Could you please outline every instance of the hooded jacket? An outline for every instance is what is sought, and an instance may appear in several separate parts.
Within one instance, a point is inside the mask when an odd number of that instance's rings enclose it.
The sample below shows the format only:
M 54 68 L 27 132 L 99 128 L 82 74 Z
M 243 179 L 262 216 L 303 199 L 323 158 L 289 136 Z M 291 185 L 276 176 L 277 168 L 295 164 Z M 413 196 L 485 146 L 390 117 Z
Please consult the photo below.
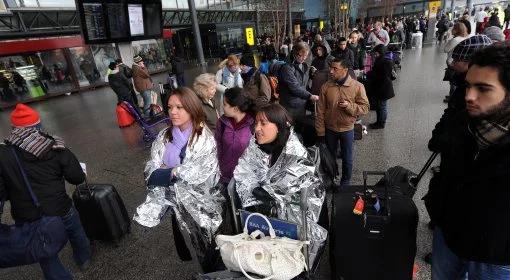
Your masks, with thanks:
M 74 185 L 82 184 L 85 180 L 85 175 L 75 155 L 68 148 L 60 149 L 52 149 L 40 156 L 39 158 L 17 147 L 4 144 L 0 144 L 0 201 L 10 200 L 12 217 L 17 221 L 32 221 L 40 218 L 40 214 L 34 205 L 17 164 L 15 158 L 10 150 L 12 146 L 16 152 L 35 194 L 41 206 L 42 214 L 50 216 L 63 216 L 68 213 L 72 205 L 72 201 L 66 193 L 65 184 L 65 180 Z
M 247 113 L 245 117 L 235 129 L 230 118 L 224 115 L 219 119 L 216 129 L 215 136 L 217 146 L 218 161 L 220 166 L 221 175 L 220 182 L 224 183 L 228 183 L 231 179 L 233 175 L 233 172 L 238 163 L 240 157 L 248 146 L 250 140 L 252 135 L 254 120 L 252 116 Z

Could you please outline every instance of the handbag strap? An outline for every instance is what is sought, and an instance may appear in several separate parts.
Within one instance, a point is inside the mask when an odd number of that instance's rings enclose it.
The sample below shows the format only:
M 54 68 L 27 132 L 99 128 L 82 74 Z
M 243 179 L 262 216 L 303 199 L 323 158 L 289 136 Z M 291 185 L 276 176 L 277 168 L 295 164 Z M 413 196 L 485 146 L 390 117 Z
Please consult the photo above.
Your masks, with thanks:
M 37 198 L 34 193 L 30 183 L 29 182 L 26 174 L 17 155 L 13 146 L 11 144 L 10 149 L 10 150 L 14 157 L 16 161 L 22 175 L 24 183 L 30 195 L 35 206 L 39 209 L 40 209 L 40 204 Z
M 268 221 L 267 217 L 261 214 L 257 213 L 252 213 L 246 218 L 245 222 L 244 231 L 245 234 L 248 234 L 248 223 L 251 218 L 255 216 L 258 216 L 264 219 L 268 225 L 269 229 L 269 232 L 271 239 L 277 238 L 273 227 L 269 220 Z
M 242 266 L 240 259 L 239 254 L 236 247 L 234 245 L 234 254 L 239 268 L 244 275 L 246 277 L 251 280 L 269 280 L 273 278 L 274 276 L 275 275 L 271 275 L 265 278 L 256 278 L 252 277 L 246 272 Z

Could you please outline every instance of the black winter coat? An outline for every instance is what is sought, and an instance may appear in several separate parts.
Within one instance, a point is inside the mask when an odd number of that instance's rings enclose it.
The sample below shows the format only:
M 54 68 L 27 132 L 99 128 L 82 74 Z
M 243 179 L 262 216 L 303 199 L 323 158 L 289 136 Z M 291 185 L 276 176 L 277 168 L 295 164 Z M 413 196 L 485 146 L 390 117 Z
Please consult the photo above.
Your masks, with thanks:
M 108 82 L 110 86 L 117 96 L 119 102 L 125 101 L 131 103 L 129 104 L 134 104 L 132 98 L 132 93 L 133 89 L 132 85 L 131 80 L 127 78 L 123 72 L 119 72 L 117 73 L 108 75 Z
M 336 58 L 341 59 L 345 61 L 349 69 L 353 69 L 354 60 L 354 56 L 353 51 L 348 48 L 347 48 L 343 50 L 337 49 L 333 51 L 332 51 L 331 55 Z
M 362 70 L 364 69 L 365 49 L 359 42 L 356 46 L 352 45 L 353 44 L 348 44 L 348 48 L 352 51 L 353 55 L 353 65 L 352 69 L 355 70 Z
M 51 150 L 39 159 L 33 155 L 22 150 L 16 147 L 15 149 L 18 156 L 34 192 L 40 203 L 43 214 L 51 216 L 62 216 L 68 213 L 72 205 L 72 201 L 66 193 L 65 184 L 65 180 L 72 184 L 77 185 L 85 181 L 85 175 L 75 155 L 69 149 L 59 150 Z M 11 214 L 16 221 L 30 221 L 38 219 L 40 216 L 32 201 L 15 160 L 8 145 L 0 144 L 0 201 L 10 200 L 11 204 Z
M 424 199 L 433 219 L 442 230 L 448 247 L 459 257 L 467 260 L 495 264 L 510 265 L 510 209 L 507 204 L 510 196 L 510 144 L 490 147 L 480 151 L 474 138 L 468 130 L 469 119 L 466 111 L 462 110 L 443 120 L 448 136 L 441 154 L 441 171 L 439 177 L 434 178 L 436 186 L 432 187 Z
M 374 64 L 372 70 L 368 75 L 368 95 L 376 100 L 387 100 L 393 98 L 395 94 L 391 77 L 393 66 L 392 61 L 388 60 L 383 57 L 378 57 L 380 58 L 375 59 Z
M 172 58 L 172 63 L 171 61 L 172 67 L 172 73 L 176 75 L 183 74 L 184 72 L 184 60 L 181 58 L 177 56 L 176 56 Z

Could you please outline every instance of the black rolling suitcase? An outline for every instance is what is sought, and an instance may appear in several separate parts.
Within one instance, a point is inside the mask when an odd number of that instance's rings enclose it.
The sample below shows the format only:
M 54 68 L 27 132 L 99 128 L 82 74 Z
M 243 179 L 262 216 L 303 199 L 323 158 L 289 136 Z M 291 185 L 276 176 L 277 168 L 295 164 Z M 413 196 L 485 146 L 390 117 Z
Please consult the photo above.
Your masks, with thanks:
M 363 172 L 365 184 L 361 186 L 347 186 L 334 194 L 331 218 L 330 237 L 330 261 L 332 272 L 332 279 L 341 279 L 350 280 L 357 279 L 364 280 L 368 279 L 391 280 L 412 280 L 414 261 L 416 250 L 416 241 L 418 218 L 418 210 L 412 199 L 387 185 L 366 186 L 367 175 L 387 175 L 387 172 Z M 361 195 L 364 199 L 365 204 L 359 215 L 352 213 Z M 374 200 L 371 193 L 376 193 L 378 198 Z
M 114 186 L 106 184 L 88 184 L 86 183 L 78 186 L 72 196 L 75 206 L 79 213 L 81 222 L 88 237 L 94 240 L 114 241 L 116 242 L 127 233 L 130 232 L 130 218 L 123 202 L 116 190 Z

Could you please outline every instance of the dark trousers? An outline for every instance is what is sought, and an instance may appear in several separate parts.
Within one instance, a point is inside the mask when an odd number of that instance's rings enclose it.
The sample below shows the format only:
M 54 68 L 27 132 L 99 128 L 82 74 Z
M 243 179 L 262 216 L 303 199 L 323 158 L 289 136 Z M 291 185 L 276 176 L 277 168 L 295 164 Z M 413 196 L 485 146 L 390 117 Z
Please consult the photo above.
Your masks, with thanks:
M 342 164 L 342 174 L 340 182 L 341 186 L 345 185 L 349 185 L 352 176 L 353 158 L 354 130 L 351 130 L 343 132 L 337 132 L 326 129 L 325 134 L 325 139 L 327 148 L 335 159 L 339 141 L 340 143 L 341 154 Z
M 178 87 L 182 87 L 185 86 L 185 78 L 184 73 L 179 73 L 181 74 L 176 74 L 176 78 L 178 86 Z
M 68 235 L 69 240 L 73 249 L 73 257 L 76 264 L 81 265 L 90 260 L 91 256 L 90 243 L 81 224 L 79 215 L 73 205 L 68 213 L 61 218 L 63 222 Z M 52 258 L 41 260 L 39 263 L 43 272 L 45 279 L 50 280 L 73 279 L 71 274 L 63 265 L 57 255 Z
M 387 100 L 379 100 L 378 103 L 377 110 L 376 108 L 377 123 L 383 125 L 383 127 L 386 123 L 387 115 L 388 115 L 387 104 Z

